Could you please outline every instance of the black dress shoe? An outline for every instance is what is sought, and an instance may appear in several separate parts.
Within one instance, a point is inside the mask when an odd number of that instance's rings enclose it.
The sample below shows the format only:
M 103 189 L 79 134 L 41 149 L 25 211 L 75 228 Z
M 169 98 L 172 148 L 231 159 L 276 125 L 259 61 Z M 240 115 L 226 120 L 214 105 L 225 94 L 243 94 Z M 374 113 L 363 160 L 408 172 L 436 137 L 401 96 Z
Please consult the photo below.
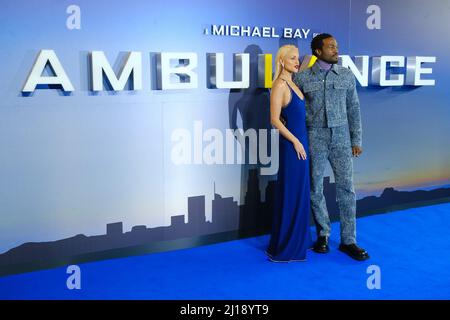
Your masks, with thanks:
M 345 245 L 340 243 L 339 250 L 345 253 L 355 260 L 361 261 L 366 260 L 370 258 L 367 252 L 363 249 L 354 244 Z
M 328 253 L 329 251 L 328 241 L 328 237 L 326 236 L 319 236 L 314 244 L 313 249 L 314 252 L 319 253 Z

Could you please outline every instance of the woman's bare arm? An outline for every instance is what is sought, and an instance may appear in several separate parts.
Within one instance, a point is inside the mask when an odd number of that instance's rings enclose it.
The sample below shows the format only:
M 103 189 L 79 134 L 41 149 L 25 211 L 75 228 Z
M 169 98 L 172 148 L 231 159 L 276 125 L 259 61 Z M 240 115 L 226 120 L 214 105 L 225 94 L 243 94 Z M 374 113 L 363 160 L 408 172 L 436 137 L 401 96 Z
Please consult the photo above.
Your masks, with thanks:
M 290 91 L 286 84 L 279 80 L 276 80 L 273 84 L 270 99 L 270 105 L 271 123 L 275 128 L 279 130 L 280 134 L 293 144 L 295 150 L 299 159 L 306 160 L 306 153 L 303 146 L 298 138 L 291 133 L 282 122 L 280 118 L 282 107 L 285 97 L 286 90 Z

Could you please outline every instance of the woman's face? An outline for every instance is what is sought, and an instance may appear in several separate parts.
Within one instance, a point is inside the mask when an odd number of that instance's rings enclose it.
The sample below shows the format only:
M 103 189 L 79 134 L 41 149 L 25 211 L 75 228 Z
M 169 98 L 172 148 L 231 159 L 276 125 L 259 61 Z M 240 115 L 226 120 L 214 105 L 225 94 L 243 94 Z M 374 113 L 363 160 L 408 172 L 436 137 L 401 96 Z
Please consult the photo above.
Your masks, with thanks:
M 299 60 L 299 53 L 298 49 L 295 48 L 288 51 L 282 61 L 284 64 L 284 69 L 289 72 L 294 73 L 298 72 L 299 70 L 300 65 Z

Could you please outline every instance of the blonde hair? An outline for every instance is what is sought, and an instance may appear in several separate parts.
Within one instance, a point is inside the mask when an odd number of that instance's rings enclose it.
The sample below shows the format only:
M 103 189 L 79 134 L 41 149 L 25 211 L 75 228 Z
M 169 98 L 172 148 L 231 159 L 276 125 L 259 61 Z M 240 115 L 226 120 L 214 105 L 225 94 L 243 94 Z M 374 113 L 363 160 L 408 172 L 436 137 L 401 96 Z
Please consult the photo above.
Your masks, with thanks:
M 285 57 L 290 50 L 295 49 L 299 50 L 298 49 L 295 45 L 287 44 L 289 45 L 284 45 L 280 47 L 276 55 L 275 60 L 276 65 L 275 68 L 275 72 L 273 77 L 273 81 L 275 81 L 279 76 L 283 68 L 283 67 L 280 60 Z

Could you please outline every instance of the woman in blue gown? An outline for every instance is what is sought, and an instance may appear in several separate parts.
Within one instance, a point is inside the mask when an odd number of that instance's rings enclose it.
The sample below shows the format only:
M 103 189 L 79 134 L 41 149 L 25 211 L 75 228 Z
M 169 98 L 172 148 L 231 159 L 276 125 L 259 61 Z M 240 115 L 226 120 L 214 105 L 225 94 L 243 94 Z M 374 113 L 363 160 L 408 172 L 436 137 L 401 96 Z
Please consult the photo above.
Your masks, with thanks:
M 274 127 L 279 130 L 279 162 L 278 179 L 276 183 L 273 221 L 269 244 L 266 253 L 271 261 L 278 262 L 306 261 L 306 251 L 312 247 L 312 241 L 310 231 L 310 186 L 308 152 L 309 148 L 306 121 L 304 95 L 292 81 L 292 74 L 299 71 L 299 51 L 294 45 L 285 45 L 280 48 L 276 56 L 276 69 L 271 92 L 270 103 L 271 122 Z

